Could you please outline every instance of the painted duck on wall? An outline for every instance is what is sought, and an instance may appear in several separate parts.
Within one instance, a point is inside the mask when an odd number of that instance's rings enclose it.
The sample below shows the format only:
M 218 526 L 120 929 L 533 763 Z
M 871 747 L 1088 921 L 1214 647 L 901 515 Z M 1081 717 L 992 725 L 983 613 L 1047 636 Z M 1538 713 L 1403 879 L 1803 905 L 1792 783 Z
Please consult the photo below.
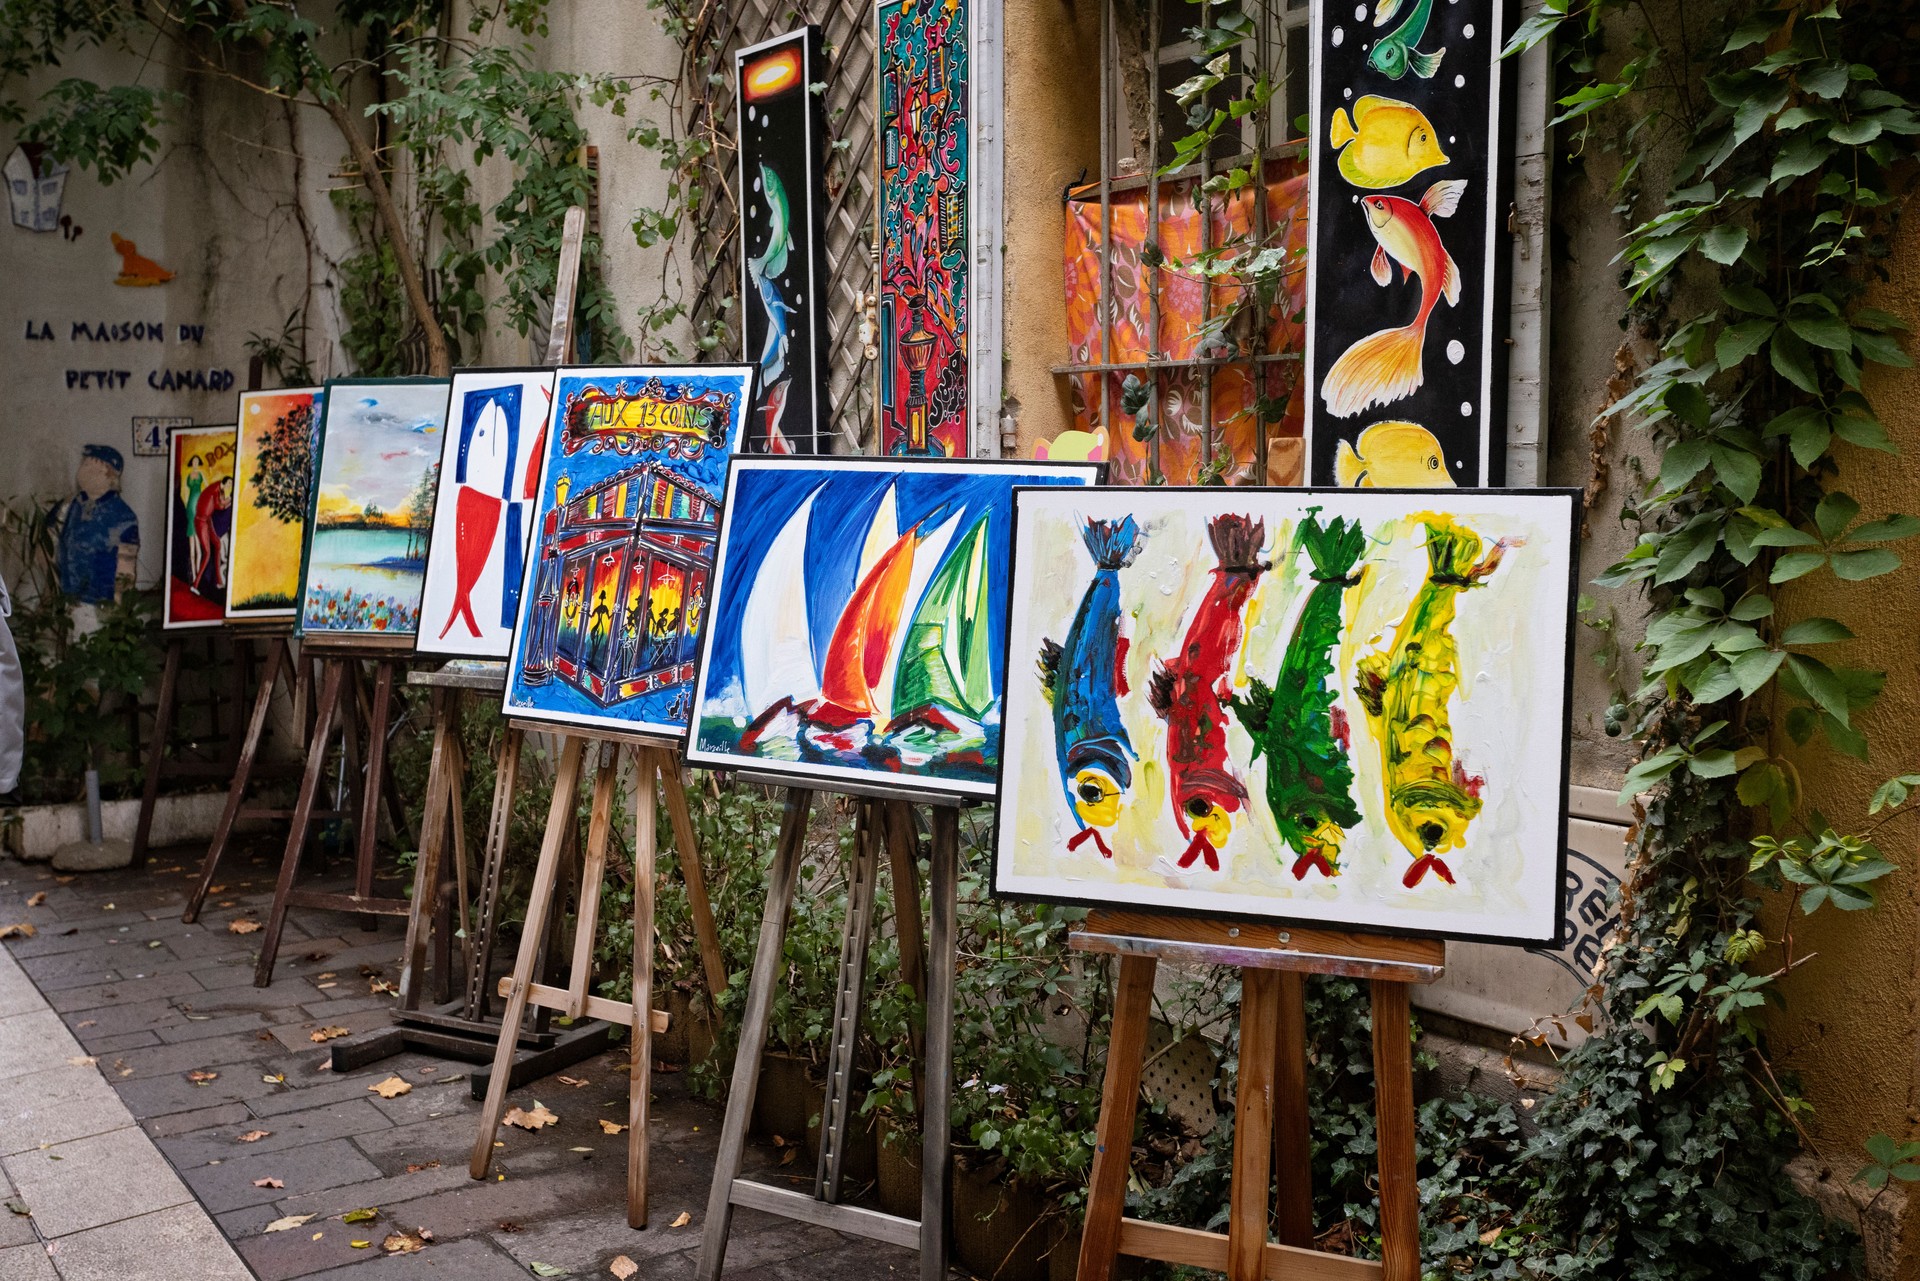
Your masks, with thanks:
M 1468 774 L 1455 750 L 1448 706 L 1459 684 L 1459 655 L 1452 631 L 1460 593 L 1479 585 L 1497 569 L 1510 542 L 1502 539 L 1480 560 L 1483 539 L 1475 532 L 1445 515 L 1425 514 L 1413 518 L 1425 524 L 1429 573 L 1398 628 L 1390 647 L 1359 659 L 1355 690 L 1380 750 L 1388 827 L 1414 859 L 1402 877 L 1406 888 L 1416 888 L 1429 871 L 1451 886 L 1456 878 L 1440 855 L 1464 845 L 1468 826 L 1481 810 L 1484 779 Z
M 1259 559 L 1266 525 L 1245 515 L 1222 514 L 1208 524 L 1208 536 L 1217 560 L 1210 587 L 1191 617 L 1178 652 L 1153 671 L 1148 688 L 1149 706 L 1167 725 L 1166 755 L 1175 822 L 1189 843 L 1177 862 L 1183 870 L 1203 858 L 1209 870 L 1220 871 L 1219 853 L 1230 835 L 1233 815 L 1244 806 L 1249 792 L 1228 760 L 1225 701 L 1230 697 L 1230 672 L 1245 635 L 1244 616 L 1259 577 L 1269 566 Z

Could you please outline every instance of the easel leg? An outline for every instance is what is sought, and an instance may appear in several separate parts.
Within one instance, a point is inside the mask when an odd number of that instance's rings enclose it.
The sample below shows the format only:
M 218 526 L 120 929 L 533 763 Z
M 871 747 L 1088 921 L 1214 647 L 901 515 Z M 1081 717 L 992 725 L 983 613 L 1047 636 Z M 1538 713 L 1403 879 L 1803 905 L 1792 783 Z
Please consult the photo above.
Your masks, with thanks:
M 1274 1108 L 1274 1155 L 1277 1189 L 1276 1237 L 1281 1244 L 1311 1249 L 1314 1237 L 1311 1168 L 1311 1149 L 1306 1060 L 1305 976 L 1297 971 L 1276 971 L 1279 987 L 1277 1030 L 1275 1040 Z
M 633 801 L 636 828 L 633 894 L 632 1024 L 630 1033 L 627 1198 L 629 1227 L 642 1230 L 648 1223 L 648 1182 L 650 1147 L 650 1089 L 652 1054 L 651 1018 L 654 951 L 654 883 L 657 849 L 656 779 L 677 773 L 678 765 L 670 754 L 644 748 L 636 753 L 636 780 Z
M 401 1009 L 418 1009 L 430 922 L 437 902 L 442 851 L 445 841 L 445 820 L 453 754 L 448 747 L 454 731 L 449 706 L 458 697 L 453 691 L 435 687 L 430 696 L 434 718 L 434 731 L 430 756 L 425 807 L 399 987 Z
M 922 1281 L 946 1281 L 949 1249 L 950 1115 L 958 872 L 958 810 L 943 805 L 932 810 L 930 885 L 930 964 L 926 1023 L 926 1085 L 923 1113 L 922 1189 L 920 1239 L 920 1264 Z
M 884 824 L 895 910 L 895 926 L 900 951 L 901 977 L 910 987 L 923 1012 L 927 1001 L 925 949 L 920 904 L 920 881 L 912 809 L 906 802 L 888 802 L 884 811 Z M 924 1101 L 924 1019 L 910 1020 L 908 1032 L 915 1102 Z
M 366 757 L 367 774 L 361 797 L 360 820 L 356 833 L 355 895 L 363 900 L 372 898 L 378 839 L 378 814 L 382 793 L 381 782 L 386 776 L 386 749 L 389 715 L 392 708 L 395 662 L 382 659 L 377 663 L 371 713 L 365 723 L 368 742 Z M 377 929 L 378 919 L 369 914 L 363 920 L 364 929 Z
M 325 662 L 316 712 L 316 727 L 310 745 L 271 910 L 256 967 L 254 986 L 269 987 L 287 910 L 287 897 L 291 891 L 305 844 L 315 799 L 321 785 L 328 745 L 340 695 L 345 663 L 331 658 Z
M 131 868 L 143 868 L 147 861 L 147 846 L 172 724 L 183 644 L 177 636 L 168 641 L 148 758 L 141 803 L 131 850 Z
M 470 1173 L 475 1180 L 486 1177 L 491 1162 L 492 1145 L 505 1109 L 513 1060 L 554 893 L 562 842 L 566 839 L 577 794 L 584 740 L 566 735 L 557 771 L 547 827 L 531 890 L 519 951 L 511 982 L 479 1129 L 470 1160 Z
M 872 802 L 859 802 L 852 866 L 848 868 L 847 906 L 828 1056 L 828 1075 L 821 1119 L 821 1135 L 814 1194 L 830 1204 L 838 1202 L 851 1104 L 854 1053 L 858 1039 L 868 951 L 871 937 L 877 868 L 878 810 Z
M 611 808 L 621 749 L 613 744 L 597 744 L 595 750 L 600 753 L 594 781 L 585 861 L 579 878 L 574 942 L 571 951 L 568 1016 L 576 1020 L 584 1018 L 592 968 L 599 902 L 605 874 L 607 846 L 610 834 Z M 643 769 L 649 763 L 643 758 L 637 767 Z
M 1113 1017 L 1077 1275 L 1078 1281 L 1110 1281 L 1116 1263 L 1130 1162 L 1131 1145 L 1157 960 L 1150 956 L 1121 956 Z
M 702 959 L 702 967 L 709 993 L 716 999 L 727 989 L 727 974 L 704 876 L 704 871 L 678 764 L 662 761 L 660 768 L 660 780 L 674 833 L 675 844 L 688 899 L 690 913 Z
M 731 1188 L 742 1167 L 747 1128 L 756 1094 L 761 1056 L 766 1040 L 789 911 L 797 881 L 812 795 L 807 789 L 790 789 L 768 884 L 768 894 L 752 971 L 704 1227 L 697 1277 L 702 1281 L 718 1281 L 723 1267 L 732 1212 Z
M 206 898 L 245 796 L 254 763 L 263 735 L 276 682 L 289 658 L 286 641 L 277 638 L 271 645 L 236 769 L 222 814 L 210 843 L 198 883 L 189 898 L 181 919 L 190 925 L 196 921 Z
M 1226 1274 L 1230 1281 L 1262 1281 L 1264 1252 L 1268 1237 L 1268 1194 L 1272 1147 L 1276 1040 L 1280 999 L 1279 975 L 1273 970 L 1243 969 L 1240 1020 L 1240 1051 L 1236 1102 Z
M 1376 979 L 1371 982 L 1374 1062 L 1376 1081 L 1376 1122 L 1380 1184 L 1383 1281 L 1419 1281 L 1420 1251 L 1409 989 L 1405 983 Z
M 483 1019 L 491 1007 L 491 994 L 487 989 L 491 971 L 493 942 L 521 750 L 524 742 L 523 732 L 509 727 L 505 730 L 496 767 L 495 791 L 489 824 L 487 844 L 483 856 L 477 927 L 478 937 L 470 940 L 465 1017 L 471 1020 Z

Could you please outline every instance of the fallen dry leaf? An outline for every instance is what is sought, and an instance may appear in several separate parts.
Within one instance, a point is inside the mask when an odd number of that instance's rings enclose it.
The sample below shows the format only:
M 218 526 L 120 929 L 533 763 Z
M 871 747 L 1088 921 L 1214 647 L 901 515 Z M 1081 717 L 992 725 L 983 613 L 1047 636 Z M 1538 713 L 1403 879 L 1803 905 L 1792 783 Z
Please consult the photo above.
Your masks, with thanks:
M 690 1223 L 691 1219 L 690 1212 L 683 1211 L 668 1225 L 672 1228 L 678 1228 L 686 1226 Z
M 371 1240 L 351 1240 L 349 1243 L 352 1248 L 359 1249 L 368 1248 L 371 1244 Z
M 285 1084 L 285 1077 L 284 1073 L 276 1073 L 274 1074 L 263 1074 L 262 1079 L 263 1083 L 274 1084 Z
M 638 1272 L 638 1265 L 626 1255 L 618 1255 L 609 1264 L 609 1272 L 620 1281 L 627 1281 Z
M 1480 1234 L 1479 1240 L 1482 1245 L 1491 1245 L 1498 1240 L 1503 1233 L 1504 1227 L 1497 1227 Z
M 559 1075 L 556 1079 L 561 1083 L 577 1088 L 581 1088 L 590 1085 L 590 1081 L 565 1075 Z
M 515 1222 L 507 1220 L 502 1220 L 497 1223 L 498 1230 L 507 1234 L 516 1234 L 524 1230 L 522 1226 Z
M 263 926 L 260 922 L 243 918 L 230 921 L 227 926 L 228 932 L 237 935 L 247 935 L 261 930 Z
M 374 1207 L 369 1207 L 348 1212 L 342 1216 L 342 1222 L 349 1224 L 370 1221 L 377 1217 L 379 1211 Z
M 399 989 L 392 982 L 380 977 L 369 978 L 368 989 L 370 995 L 377 995 L 390 993 L 397 994 Z
M 0 925 L 0 940 L 15 937 L 30 939 L 36 936 L 37 931 L 32 924 L 24 922 Z
M 338 975 L 334 972 L 322 972 L 315 976 L 317 980 L 328 980 L 335 979 Z
M 26 906 L 31 907 L 37 907 L 44 904 L 47 896 L 45 891 L 40 891 L 30 896 L 26 900 Z
M 290 1230 L 304 1225 L 316 1216 L 309 1214 L 307 1215 L 289 1216 L 278 1219 L 267 1225 L 263 1232 L 272 1233 Z
M 438 1160 L 432 1160 L 427 1162 L 416 1164 L 411 1164 L 406 1167 L 406 1173 L 416 1173 L 430 1169 L 439 1168 L 442 1163 Z
M 76 879 L 73 875 L 55 876 L 56 883 L 63 885 L 72 883 Z
M 396 1075 L 368 1087 L 368 1091 L 376 1093 L 386 1100 L 410 1093 L 412 1085 Z
M 210 1082 L 218 1078 L 218 1072 L 206 1070 L 194 1070 L 187 1073 L 187 1079 L 198 1085 Z M 116 1060 L 116 1068 L 123 1065 Z
M 90 1019 L 82 1021 L 75 1025 L 77 1029 L 85 1029 L 96 1025 L 97 1020 Z
M 311 1235 L 310 1240 L 315 1241 L 321 1240 L 324 1236 L 324 1231 L 317 1231 Z
M 599 1125 L 604 1133 L 608 1135 L 617 1135 L 626 1131 L 629 1127 L 603 1118 L 598 1120 Z
M 238 1136 L 238 1141 L 244 1143 L 253 1143 L 271 1135 L 271 1131 L 260 1129 L 256 1129 Z
M 426 1240 L 423 1236 L 401 1232 L 396 1232 L 386 1237 L 382 1246 L 389 1254 L 404 1254 L 417 1252 L 424 1248 Z
M 316 1030 L 310 1034 L 310 1041 L 320 1043 L 350 1034 L 348 1028 L 335 1025 L 329 1025 Z
M 338 985 L 333 982 L 325 982 L 317 985 L 318 990 L 330 989 Z
M 208 894 L 218 894 L 226 892 L 228 886 L 224 884 L 217 884 L 208 887 Z
M 83 1055 L 68 1057 L 67 1064 L 74 1066 L 91 1066 L 97 1063 L 97 1058 L 93 1056 L 88 1056 Z
M 253 1181 L 253 1186 L 262 1188 L 277 1189 L 283 1189 L 285 1185 L 281 1179 L 268 1177 Z
M 547 1125 L 556 1123 L 560 1118 L 549 1110 L 542 1104 L 536 1101 L 534 1108 L 530 1112 L 517 1107 L 510 1110 L 503 1119 L 506 1124 L 532 1131 L 537 1131 Z

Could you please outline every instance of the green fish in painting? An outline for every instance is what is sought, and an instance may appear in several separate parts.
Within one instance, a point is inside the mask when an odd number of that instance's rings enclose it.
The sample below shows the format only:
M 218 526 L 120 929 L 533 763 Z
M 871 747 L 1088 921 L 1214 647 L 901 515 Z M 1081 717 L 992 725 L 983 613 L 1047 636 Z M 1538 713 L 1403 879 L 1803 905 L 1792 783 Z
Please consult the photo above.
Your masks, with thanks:
M 1342 600 L 1346 590 L 1362 581 L 1358 565 L 1367 545 L 1360 523 L 1337 518 L 1323 526 L 1314 507 L 1297 528 L 1292 551 L 1296 557 L 1304 549 L 1311 563 L 1312 587 L 1297 618 L 1272 688 L 1252 678 L 1249 697 L 1232 699 L 1231 708 L 1252 739 L 1252 759 L 1266 758 L 1265 799 L 1279 833 L 1297 856 L 1290 871 L 1299 880 L 1313 869 L 1330 878 L 1339 875 L 1340 848 L 1347 830 L 1362 820 L 1351 792 L 1354 780 L 1347 719 L 1336 701 L 1334 649 L 1340 638 Z
M 1444 47 L 1430 53 L 1423 53 L 1416 48 L 1425 35 L 1431 18 L 1434 0 L 1415 0 L 1414 6 L 1400 26 L 1380 37 L 1367 57 L 1370 66 L 1391 79 L 1400 80 L 1410 71 L 1418 78 L 1431 79 L 1437 72 L 1446 51 Z M 1374 26 L 1384 25 L 1400 10 L 1402 0 L 1382 0 L 1375 11 Z

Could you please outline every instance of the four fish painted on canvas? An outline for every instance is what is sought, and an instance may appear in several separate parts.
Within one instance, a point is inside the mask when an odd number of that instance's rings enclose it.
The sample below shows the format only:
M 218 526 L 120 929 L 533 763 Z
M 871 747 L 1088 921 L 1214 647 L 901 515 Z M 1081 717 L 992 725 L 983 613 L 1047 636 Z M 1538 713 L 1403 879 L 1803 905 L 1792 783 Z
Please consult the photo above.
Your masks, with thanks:
M 1306 373 L 1308 478 L 1313 484 L 1370 487 L 1495 486 L 1504 482 L 1505 272 L 1511 70 L 1498 56 L 1509 33 L 1506 0 L 1368 0 L 1355 6 L 1314 4 Z
M 1003 893 L 1052 900 L 1281 918 L 1533 943 L 1552 942 L 1560 923 L 1570 625 L 1578 493 L 1558 490 L 1395 493 L 1136 489 L 1082 494 L 1027 490 L 1018 494 L 995 887 Z

